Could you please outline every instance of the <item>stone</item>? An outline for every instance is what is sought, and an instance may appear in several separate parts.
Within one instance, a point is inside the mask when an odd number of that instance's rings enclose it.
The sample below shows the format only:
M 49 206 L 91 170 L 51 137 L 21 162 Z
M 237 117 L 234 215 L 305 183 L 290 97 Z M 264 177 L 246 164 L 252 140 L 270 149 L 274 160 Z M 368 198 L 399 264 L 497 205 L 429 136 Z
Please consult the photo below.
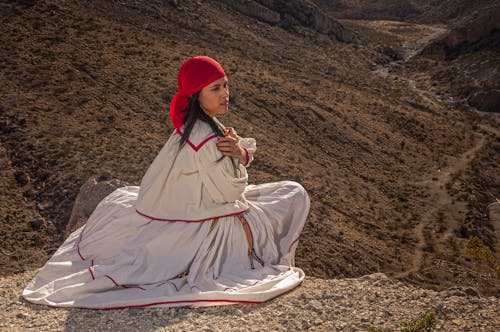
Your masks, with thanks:
M 471 296 L 480 297 L 479 291 L 476 289 L 472 287 L 468 287 L 464 289 L 464 291 L 467 295 Z
M 279 23 L 280 19 L 280 14 L 262 5 L 255 1 L 236 0 L 232 1 L 224 1 L 224 2 L 240 12 L 244 14 L 270 24 L 275 24 Z
M 22 187 L 30 183 L 31 181 L 29 175 L 26 173 L 21 171 L 17 171 L 14 176 L 15 176 L 16 181 L 18 184 L 18 185 Z
M 399 61 L 404 59 L 403 55 L 402 54 L 391 47 L 386 45 L 384 45 L 377 48 L 377 50 L 381 53 L 385 55 L 391 59 L 395 61 Z
M 493 227 L 495 231 L 495 234 L 498 239 L 500 239 L 500 202 L 497 201 L 492 203 L 488 205 L 487 210 L 487 215 L 490 223 Z
M 116 179 L 102 181 L 98 181 L 98 179 L 106 179 L 105 175 L 98 178 L 93 177 L 87 180 L 82 186 L 76 198 L 69 221 L 67 225 L 65 234 L 67 236 L 80 227 L 84 225 L 101 200 L 118 188 L 130 185 L 123 181 Z
M 42 228 L 47 226 L 47 223 L 43 217 L 37 216 L 39 217 L 37 217 L 29 222 L 29 225 L 32 230 L 39 230 Z
M 320 33 L 328 35 L 333 37 L 340 41 L 347 42 L 352 42 L 352 35 L 346 30 L 342 24 L 326 13 L 313 3 L 308 1 L 300 0 L 287 1 L 283 0 L 240 0 L 234 1 L 224 0 L 223 2 L 245 15 L 252 17 L 264 22 L 275 25 L 279 25 L 284 28 L 287 29 L 295 25 L 301 25 L 312 29 Z
M 469 96 L 468 101 L 470 105 L 475 107 L 481 111 L 490 112 L 496 112 L 496 113 L 500 112 L 500 91 L 491 89 L 481 89 L 475 92 Z
M 445 41 L 446 46 L 450 48 L 455 48 L 464 43 L 471 44 L 475 43 L 488 36 L 492 32 L 500 29 L 500 5 L 477 13 L 465 22 L 451 31 L 446 38 Z

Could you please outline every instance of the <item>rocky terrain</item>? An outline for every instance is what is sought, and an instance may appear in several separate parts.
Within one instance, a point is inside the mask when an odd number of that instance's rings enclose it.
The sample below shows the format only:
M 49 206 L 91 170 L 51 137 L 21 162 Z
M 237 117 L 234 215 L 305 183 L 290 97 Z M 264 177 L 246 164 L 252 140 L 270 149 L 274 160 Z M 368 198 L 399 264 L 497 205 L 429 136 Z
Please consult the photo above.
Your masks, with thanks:
M 469 288 L 457 288 L 439 292 L 418 288 L 395 281 L 382 274 L 367 275 L 356 279 L 321 279 L 308 277 L 299 288 L 265 304 L 224 306 L 203 308 L 146 308 L 103 311 L 97 310 L 51 308 L 27 303 L 18 298 L 24 285 L 33 275 L 33 271 L 0 279 L 1 284 L 10 286 L 0 288 L 0 310 L 1 314 L 0 327 L 3 331 L 188 331 L 365 331 L 399 331 L 405 328 L 409 331 L 429 331 L 433 329 L 440 331 L 497 331 L 500 327 L 498 297 L 478 297 L 474 290 Z
M 429 90 L 444 92 L 452 96 L 461 102 L 473 106 L 482 111 L 491 112 L 500 112 L 500 60 L 498 56 L 500 49 L 500 6 L 496 5 L 475 13 L 452 27 L 449 33 L 430 44 L 411 62 L 412 72 L 416 73 L 415 79 L 421 81 L 423 85 L 427 85 Z
M 282 14 L 274 1 L 258 1 L 249 9 L 218 1 L 102 1 L 1 1 L 0 66 L 0 164 L 0 253 L 3 299 L 2 327 L 13 325 L 36 328 L 36 321 L 26 317 L 45 317 L 55 329 L 73 328 L 84 311 L 61 311 L 28 305 L 18 299 L 20 289 L 63 241 L 73 205 L 81 186 L 91 177 L 137 184 L 173 128 L 165 111 L 176 89 L 176 72 L 185 58 L 202 53 L 214 57 L 227 69 L 231 90 L 231 113 L 220 120 L 236 128 L 240 135 L 256 137 L 259 150 L 249 172 L 253 183 L 290 179 L 302 183 L 311 195 L 312 209 L 297 251 L 297 263 L 308 275 L 304 288 L 263 306 L 191 311 L 184 309 L 119 312 L 133 329 L 137 315 L 173 315 L 171 328 L 183 328 L 187 316 L 216 330 L 233 325 L 210 325 L 210 319 L 242 317 L 238 309 L 260 323 L 275 324 L 276 329 L 298 327 L 295 318 L 277 318 L 279 312 L 304 307 L 308 291 L 316 294 L 320 309 L 305 312 L 300 326 L 326 330 L 333 326 L 345 330 L 366 329 L 371 326 L 392 329 L 430 309 L 445 330 L 457 327 L 495 331 L 498 324 L 498 300 L 499 290 L 497 224 L 489 208 L 500 196 L 500 148 L 499 119 L 494 112 L 484 113 L 456 98 L 434 73 L 431 65 L 419 67 L 417 60 L 425 58 L 425 46 L 452 31 L 451 25 L 430 26 L 422 23 L 355 20 L 324 15 L 320 2 L 292 2 Z M 362 321 L 362 313 L 375 305 L 360 290 L 358 282 L 368 292 L 394 291 L 388 298 L 394 308 Z M 382 291 L 369 288 L 362 276 L 381 272 L 406 284 L 394 281 Z M 472 290 L 453 299 L 449 312 L 439 310 L 437 299 L 454 287 Z M 403 310 L 413 293 L 433 295 L 416 295 L 419 311 Z M 361 293 L 359 314 L 345 311 Z M 470 64 L 481 63 L 480 51 L 456 56 L 468 56 Z M 106 325 L 111 316 L 99 312 L 96 317 Z M 161 319 L 153 328 L 170 327 Z M 331 317 L 333 299 L 340 305 Z M 307 6 L 309 15 L 302 19 L 299 14 Z M 356 290 L 334 297 L 348 287 Z M 497 56 L 498 48 L 486 51 Z

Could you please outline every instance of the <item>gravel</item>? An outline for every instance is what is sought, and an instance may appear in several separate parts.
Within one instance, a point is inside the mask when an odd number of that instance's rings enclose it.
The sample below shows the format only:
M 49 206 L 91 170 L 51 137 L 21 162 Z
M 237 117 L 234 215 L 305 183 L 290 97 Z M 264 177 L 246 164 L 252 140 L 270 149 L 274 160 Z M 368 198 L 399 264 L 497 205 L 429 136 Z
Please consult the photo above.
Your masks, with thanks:
M 20 295 L 24 287 L 37 271 L 30 271 L 22 274 L 11 275 L 0 279 L 0 330 L 75 331 L 174 331 L 260 331 L 264 330 L 283 331 L 291 330 L 332 331 L 366 331 L 371 328 L 391 331 L 400 330 L 409 322 L 420 317 L 425 313 L 431 311 L 436 314 L 436 330 L 453 331 L 500 331 L 500 306 L 499 299 L 495 297 L 481 297 L 472 289 L 460 289 L 456 288 L 439 292 L 419 288 L 393 280 L 380 273 L 351 279 L 328 279 L 306 278 L 302 285 L 293 291 L 266 303 L 257 305 L 237 305 L 202 308 L 154 308 L 113 310 L 109 311 L 99 310 L 54 308 L 26 303 Z

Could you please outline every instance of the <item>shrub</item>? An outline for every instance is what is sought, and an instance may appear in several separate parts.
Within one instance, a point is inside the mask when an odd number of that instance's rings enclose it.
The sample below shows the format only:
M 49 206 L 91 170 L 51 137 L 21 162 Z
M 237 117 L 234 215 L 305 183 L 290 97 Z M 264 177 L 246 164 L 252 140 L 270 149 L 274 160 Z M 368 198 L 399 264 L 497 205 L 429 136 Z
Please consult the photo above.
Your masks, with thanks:
M 490 248 L 483 244 L 482 240 L 476 236 L 470 236 L 465 248 L 465 253 L 472 258 L 478 260 L 485 261 L 491 264 L 494 264 L 495 258 Z
M 430 332 L 434 330 L 436 326 L 436 314 L 431 311 L 425 313 L 417 319 L 406 322 L 400 332 Z M 389 331 L 385 329 L 373 326 L 368 328 L 368 332 L 384 332 Z
M 425 313 L 420 317 L 405 324 L 401 331 L 402 332 L 429 332 L 434 330 L 436 326 L 436 314 L 430 311 Z

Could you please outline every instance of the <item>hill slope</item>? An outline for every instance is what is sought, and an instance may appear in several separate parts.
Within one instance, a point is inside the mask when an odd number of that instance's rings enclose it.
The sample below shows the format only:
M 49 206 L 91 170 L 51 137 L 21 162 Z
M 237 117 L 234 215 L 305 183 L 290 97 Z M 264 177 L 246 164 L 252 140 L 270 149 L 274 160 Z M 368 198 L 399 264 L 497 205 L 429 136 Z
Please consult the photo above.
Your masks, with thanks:
M 242 136 L 257 137 L 259 152 L 250 170 L 251 183 L 291 179 L 302 183 L 311 195 L 312 209 L 299 246 L 297 263 L 310 275 L 320 277 L 351 277 L 382 271 L 391 275 L 410 276 L 424 269 L 420 257 L 432 262 L 443 258 L 435 252 L 423 251 L 426 226 L 431 225 L 439 209 L 429 188 L 421 184 L 432 180 L 440 170 L 461 160 L 465 153 L 478 145 L 484 135 L 476 129 L 483 119 L 475 112 L 466 113 L 446 105 L 432 104 L 405 84 L 378 76 L 373 70 L 390 59 L 371 45 L 347 44 L 301 25 L 295 25 L 287 29 L 251 18 L 217 1 L 182 2 L 178 5 L 163 1 L 45 1 L 0 2 L 1 21 L 0 41 L 5 47 L 1 50 L 0 127 L 2 134 L 2 180 L 10 190 L 2 191 L 1 221 L 3 273 L 8 274 L 41 265 L 59 244 L 79 188 L 91 176 L 114 178 L 137 184 L 172 130 L 165 109 L 176 90 L 176 72 L 184 59 L 199 53 L 215 57 L 227 71 L 231 87 L 231 113 L 222 119 L 224 124 L 234 126 Z M 440 275 L 429 277 L 438 288 L 457 283 L 472 284 L 487 292 L 495 292 L 497 279 L 481 278 L 482 274 L 467 274 L 472 269 L 487 269 L 470 261 L 462 252 L 466 241 L 452 232 L 456 246 L 451 253 L 453 263 L 464 267 L 459 278 Z M 459 210 L 457 219 L 463 218 L 466 210 Z M 40 237 L 34 242 L 28 235 L 34 233 Z

